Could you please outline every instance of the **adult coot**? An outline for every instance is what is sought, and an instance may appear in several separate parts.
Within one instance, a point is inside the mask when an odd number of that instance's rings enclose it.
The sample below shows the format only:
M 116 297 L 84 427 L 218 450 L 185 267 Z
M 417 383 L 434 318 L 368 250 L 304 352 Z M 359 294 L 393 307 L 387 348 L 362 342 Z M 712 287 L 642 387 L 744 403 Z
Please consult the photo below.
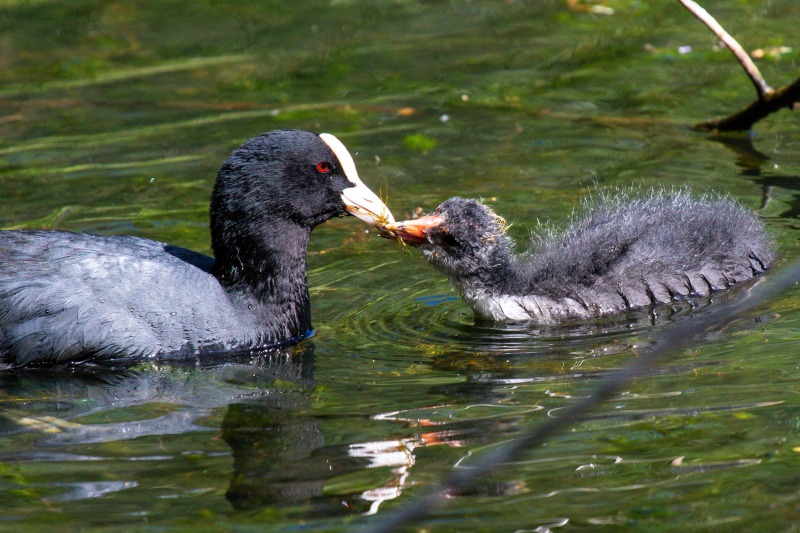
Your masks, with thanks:
M 480 202 L 455 197 L 445 201 L 430 215 L 414 220 L 390 223 L 386 227 L 407 243 L 416 245 L 429 263 L 446 274 L 458 289 L 477 317 L 494 321 L 532 322 L 550 324 L 572 319 L 600 316 L 692 295 L 706 295 L 762 273 L 767 269 L 774 257 L 762 223 L 744 207 L 730 199 L 716 196 L 693 197 L 687 192 L 654 191 L 638 196 L 623 192 L 611 197 L 602 194 L 563 230 L 546 229 L 534 237 L 530 251 L 515 255 L 513 242 L 505 235 L 505 221 Z
M 0 231 L 0 360 L 9 367 L 86 363 L 128 363 L 151 357 L 187 357 L 220 352 L 265 348 L 300 341 L 311 331 L 309 295 L 306 278 L 306 248 L 313 227 L 331 218 L 351 213 L 371 224 L 393 221 L 386 205 L 359 180 L 353 160 L 343 144 L 331 135 L 283 129 L 263 134 L 238 147 L 220 168 L 211 198 L 210 223 L 214 259 L 187 249 L 132 236 L 100 236 L 58 231 Z

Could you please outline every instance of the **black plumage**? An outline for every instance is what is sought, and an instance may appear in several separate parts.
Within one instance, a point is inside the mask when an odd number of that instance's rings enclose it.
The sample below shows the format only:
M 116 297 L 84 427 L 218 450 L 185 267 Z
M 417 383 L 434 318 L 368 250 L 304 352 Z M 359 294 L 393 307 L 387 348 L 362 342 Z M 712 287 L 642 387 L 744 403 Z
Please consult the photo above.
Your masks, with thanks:
M 530 248 L 522 254 L 515 253 L 514 244 L 505 232 L 505 222 L 486 206 L 476 201 L 456 197 L 445 201 L 428 217 L 388 225 L 400 237 L 417 246 L 428 262 L 448 275 L 478 317 L 498 321 L 530 321 L 545 324 L 622 312 L 626 310 L 689 296 L 705 296 L 763 273 L 775 257 L 761 221 L 740 204 L 728 198 L 714 195 L 694 196 L 685 191 L 652 191 L 644 194 L 621 192 L 612 195 L 599 194 L 562 230 L 546 227 L 534 233 Z
M 267 348 L 303 339 L 311 329 L 310 308 L 306 277 L 306 249 L 312 228 L 330 218 L 352 213 L 370 222 L 390 216 L 381 201 L 359 181 L 350 155 L 335 137 L 296 130 L 278 130 L 255 137 L 236 149 L 220 168 L 212 195 L 210 221 L 214 258 L 175 246 L 131 236 L 100 236 L 58 231 L 0 231 L 0 361 L 9 367 L 85 363 L 120 364 L 152 357 L 187 357 L 228 351 Z

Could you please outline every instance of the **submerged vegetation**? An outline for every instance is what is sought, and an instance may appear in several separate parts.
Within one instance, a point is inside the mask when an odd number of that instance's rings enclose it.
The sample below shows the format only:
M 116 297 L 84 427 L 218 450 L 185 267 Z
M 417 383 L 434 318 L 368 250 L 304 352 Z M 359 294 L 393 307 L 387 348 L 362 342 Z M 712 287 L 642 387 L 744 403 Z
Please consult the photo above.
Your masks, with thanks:
M 207 252 L 207 199 L 219 162 L 244 139 L 274 128 L 299 128 L 336 134 L 352 152 L 361 177 L 374 191 L 383 182 L 391 189 L 390 207 L 402 218 L 429 211 L 453 194 L 486 199 L 509 219 L 509 236 L 526 241 L 530 219 L 563 221 L 594 188 L 669 186 L 725 192 L 759 213 L 776 239 L 781 266 L 799 256 L 800 172 L 797 118 L 780 112 L 757 125 L 757 134 L 710 139 L 687 126 L 741 107 L 751 99 L 742 72 L 712 35 L 675 2 L 586 1 L 530 2 L 263 1 L 182 3 L 178 2 L 0 0 L 0 226 L 136 234 Z M 550 328 L 477 324 L 447 284 L 412 256 L 345 218 L 315 229 L 308 254 L 315 337 L 297 349 L 203 368 L 145 364 L 131 373 L 0 374 L 0 495 L 8 528 L 200 527 L 349 529 L 421 496 L 425 487 L 485 456 L 532 425 L 556 418 L 601 379 L 662 345 L 672 328 L 712 314 L 715 306 L 655 308 L 614 319 Z M 793 474 L 800 459 L 796 360 L 798 293 L 792 289 L 670 356 L 663 365 L 604 400 L 597 411 L 468 490 L 453 491 L 430 523 L 441 529 L 525 529 L 607 525 L 631 528 L 792 528 L 800 505 Z M 765 78 L 777 83 L 797 77 L 799 5 L 793 0 L 738 2 L 702 2 L 749 51 L 781 50 L 755 60 Z

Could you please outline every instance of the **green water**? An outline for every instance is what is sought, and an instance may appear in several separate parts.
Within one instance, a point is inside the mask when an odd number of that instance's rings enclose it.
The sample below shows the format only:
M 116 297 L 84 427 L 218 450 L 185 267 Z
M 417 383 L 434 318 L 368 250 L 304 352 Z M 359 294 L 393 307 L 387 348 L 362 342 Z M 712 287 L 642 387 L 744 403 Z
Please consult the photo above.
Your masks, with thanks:
M 754 136 L 715 140 L 689 130 L 688 125 L 738 109 L 754 96 L 739 66 L 677 2 L 606 1 L 613 14 L 570 10 L 566 2 L 481 1 L 177 2 L 0 0 L 0 228 L 50 228 L 140 235 L 208 252 L 207 203 L 217 166 L 236 145 L 265 130 L 290 127 L 334 133 L 350 148 L 363 179 L 374 189 L 388 186 L 390 206 L 399 218 L 455 195 L 484 198 L 512 223 L 511 234 L 522 242 L 537 220 L 563 221 L 593 187 L 671 186 L 728 192 L 763 215 L 779 249 L 781 266 L 800 255 L 800 129 L 795 115 L 785 110 L 759 123 Z M 714 312 L 714 304 L 561 328 L 478 326 L 439 273 L 350 217 L 315 229 L 308 254 L 316 338 L 287 353 L 205 369 L 150 366 L 119 374 L 28 373 L 0 374 L 0 529 L 272 529 L 347 530 L 417 498 L 438 479 L 570 404 L 609 371 L 629 364 L 641 350 L 669 336 L 671 322 Z M 592 416 L 501 468 L 467 492 L 455 494 L 417 526 L 431 531 L 627 528 L 631 530 L 796 530 L 800 524 L 800 293 L 795 289 L 685 350 L 596 409 Z M 793 50 L 757 62 L 773 87 L 800 75 L 799 6 L 794 0 L 724 2 L 703 3 L 748 50 L 785 45 Z

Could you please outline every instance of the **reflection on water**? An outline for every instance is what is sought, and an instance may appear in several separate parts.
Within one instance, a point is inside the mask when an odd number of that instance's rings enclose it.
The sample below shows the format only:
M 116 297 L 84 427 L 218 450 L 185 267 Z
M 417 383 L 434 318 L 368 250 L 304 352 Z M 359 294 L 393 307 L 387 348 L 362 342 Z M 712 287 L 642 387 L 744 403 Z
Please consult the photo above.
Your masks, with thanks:
M 125 490 L 137 486 L 136 481 L 130 481 L 126 482 L 95 482 L 54 484 L 54 486 L 67 488 L 66 492 L 46 499 L 45 501 L 52 503 L 101 497 L 109 493 Z
M 185 435 L 217 431 L 216 425 L 207 425 L 206 421 L 222 408 L 227 412 L 223 424 L 223 436 L 231 445 L 236 464 L 245 452 L 234 437 L 239 426 L 248 422 L 237 417 L 247 402 L 261 403 L 267 412 L 290 408 L 298 403 L 307 403 L 308 391 L 313 390 L 313 345 L 309 344 L 290 350 L 252 355 L 248 363 L 236 364 L 228 363 L 199 370 L 177 367 L 160 368 L 155 365 L 143 365 L 144 369 L 115 373 L 99 373 L 32 371 L 0 374 L 0 384 L 6 399 L 3 406 L 0 438 L 24 438 L 28 433 L 35 436 L 34 447 L 0 454 L 0 461 L 13 463 L 22 462 L 108 461 L 109 446 L 121 446 L 125 441 Z M 76 483 L 54 483 L 47 488 L 68 487 L 68 491 L 44 498 L 51 502 L 99 497 L 112 491 L 128 489 L 139 485 L 134 481 L 104 482 L 86 482 Z M 303 435 L 292 434 L 291 426 L 282 426 L 273 433 L 278 441 L 321 442 L 321 436 L 314 438 L 312 430 Z M 172 461 L 176 456 L 150 451 L 127 456 L 128 461 Z M 250 424 L 244 433 L 253 433 L 255 426 Z M 230 493 L 238 483 L 235 474 Z
M 322 361 L 310 342 L 285 352 L 264 354 L 249 361 L 200 368 L 147 366 L 127 372 L 98 374 L 23 372 L 1 375 L 3 400 L 0 465 L 25 465 L 31 477 L 16 483 L 48 506 L 121 497 L 130 502 L 195 498 L 223 498 L 233 511 L 252 513 L 282 507 L 288 519 L 328 520 L 341 515 L 369 516 L 436 480 L 425 468 L 438 467 L 431 451 L 445 448 L 443 467 L 470 468 L 470 462 L 542 416 L 554 416 L 580 392 L 580 385 L 623 363 L 634 353 L 632 346 L 621 342 L 627 328 L 579 335 L 573 327 L 566 328 L 559 348 L 558 336 L 543 337 L 538 354 L 530 340 L 513 350 L 500 341 L 502 328 L 459 326 L 482 348 L 476 353 L 434 355 L 429 367 L 446 378 L 416 385 L 400 374 L 395 377 L 422 396 L 405 400 L 415 406 L 363 416 L 358 413 L 359 396 L 341 400 L 344 406 L 321 416 L 316 403 L 329 401 L 330 388 L 319 383 L 316 371 Z M 540 500 L 557 500 L 559 508 L 590 504 L 586 497 L 651 490 L 682 490 L 694 486 L 685 476 L 714 476 L 743 466 L 758 467 L 762 461 L 756 453 L 729 459 L 686 457 L 687 449 L 662 442 L 678 429 L 676 439 L 708 440 L 704 426 L 728 412 L 746 424 L 760 411 L 776 409 L 785 401 L 742 402 L 715 388 L 704 391 L 705 405 L 696 403 L 697 387 L 659 391 L 659 378 L 720 369 L 719 359 L 679 363 L 655 374 L 655 389 L 627 391 L 608 401 L 606 407 L 584 420 L 574 433 L 558 438 L 533 458 L 502 466 L 493 477 L 449 496 L 451 502 L 491 499 L 538 507 Z M 177 486 L 175 480 L 195 474 L 197 462 L 217 475 Z M 545 513 L 535 520 L 538 526 L 560 526 L 571 520 Z M 645 342 L 658 342 L 657 335 L 634 322 Z M 618 518 L 594 516 L 590 523 L 621 523 Z M 49 471 L 52 464 L 69 473 L 69 482 Z M 167 485 L 148 478 L 147 471 L 154 469 Z M 652 481 L 640 480 L 640 469 L 647 468 Z M 596 442 L 593 455 L 586 455 L 586 442 Z M 342 370 L 327 373 L 332 384 Z M 356 390 L 361 384 L 352 381 L 346 389 Z M 401 394 L 390 403 L 403 406 Z M 213 447 L 204 435 L 219 442 Z
M 502 2 L 490 1 L 204 2 L 179 10 L 174 2 L 0 1 L 0 64 L 5 82 L 0 93 L 0 226 L 134 234 L 208 252 L 208 198 L 219 163 L 243 140 L 275 127 L 334 132 L 350 148 L 364 182 L 390 192 L 389 205 L 400 215 L 429 210 L 453 195 L 486 199 L 513 224 L 508 233 L 522 244 L 539 220 L 560 224 L 594 187 L 666 186 L 729 193 L 763 215 L 780 251 L 777 268 L 798 255 L 800 140 L 796 116 L 779 112 L 758 125 L 754 137 L 709 137 L 690 131 L 688 125 L 738 108 L 750 99 L 751 87 L 726 50 L 716 49 L 706 30 L 673 2 Z M 451 472 L 585 395 L 588 386 L 638 357 L 639 349 L 662 342 L 674 323 L 713 313 L 717 300 L 740 297 L 748 288 L 612 318 L 557 327 L 479 324 L 446 282 L 411 251 L 376 237 L 356 221 L 342 218 L 315 229 L 309 250 L 309 281 L 316 338 L 283 352 L 205 364 L 145 364 L 126 372 L 0 372 L 0 523 L 7 529 L 190 529 L 194 528 L 346 530 L 371 523 Z M 674 356 L 563 433 L 447 501 L 420 529 L 538 531 L 611 525 L 636 530 L 694 529 L 783 530 L 794 528 L 800 508 L 796 476 L 800 454 L 797 346 L 800 317 L 797 289 Z M 707 0 L 702 4 L 724 22 L 749 20 L 739 37 L 747 48 L 788 45 L 794 52 L 757 61 L 767 79 L 786 80 L 798 58 L 796 0 L 733 3 Z
M 319 512 L 328 513 L 342 505 L 330 502 L 330 481 L 372 469 L 382 469 L 382 481 L 361 491 L 346 490 L 332 493 L 348 501 L 346 512 L 376 514 L 382 502 L 400 497 L 414 462 L 414 448 L 442 445 L 461 448 L 468 441 L 493 433 L 516 418 L 541 408 L 515 408 L 493 404 L 477 404 L 460 407 L 446 405 L 374 415 L 375 423 L 400 422 L 414 430 L 409 437 L 327 446 L 323 430 L 324 420 L 311 414 L 311 399 L 318 387 L 314 379 L 314 345 L 309 343 L 289 351 L 256 355 L 247 363 L 210 366 L 199 370 L 150 366 L 134 371 L 101 374 L 35 371 L 1 374 L 2 388 L 8 399 L 23 393 L 38 401 L 4 402 L 1 439 L 34 437 L 31 447 L 1 454 L 2 463 L 74 463 L 108 461 L 126 441 L 216 432 L 215 412 L 222 412 L 221 436 L 230 451 L 214 454 L 219 457 L 232 456 L 233 462 L 226 498 L 236 510 L 255 509 L 288 502 L 312 501 Z M 104 481 L 36 483 L 46 494 L 42 501 L 53 503 L 103 497 L 113 492 L 129 490 L 141 485 L 134 480 Z M 174 461 L 179 455 L 152 450 L 127 455 L 124 460 L 137 462 Z M 204 452 L 187 450 L 179 454 Z
M 235 403 L 228 407 L 222 426 L 222 437 L 231 448 L 234 459 L 234 473 L 226 497 L 236 509 L 246 509 L 289 501 L 310 499 L 319 496 L 322 492 L 324 479 L 329 474 L 327 465 L 309 461 L 313 452 L 324 445 L 325 441 L 320 429 L 319 421 L 302 413 L 308 409 L 308 401 L 288 395 L 279 395 L 270 401 L 247 404 Z
M 469 468 L 469 462 L 542 417 L 554 417 L 590 383 L 636 356 L 636 350 L 668 334 L 670 323 L 713 311 L 713 301 L 693 300 L 606 320 L 539 329 L 523 325 L 470 325 L 466 320 L 444 321 L 419 340 L 429 353 L 426 361 L 417 371 L 397 364 L 403 355 L 362 352 L 345 359 L 319 354 L 311 341 L 283 351 L 252 355 L 241 361 L 202 366 L 144 365 L 126 372 L 104 373 L 31 371 L 0 374 L 0 388 L 3 392 L 0 465 L 25 465 L 30 477 L 11 481 L 28 492 L 27 499 L 51 506 L 121 497 L 145 510 L 147 501 L 217 496 L 216 513 L 273 511 L 282 507 L 286 519 L 328 520 L 340 516 L 371 516 L 402 500 L 407 493 L 436 482 L 442 468 Z M 571 494 L 601 494 L 685 485 L 683 475 L 706 475 L 761 463 L 757 455 L 722 460 L 711 457 L 684 463 L 684 448 L 648 459 L 648 450 L 669 450 L 657 442 L 668 437 L 659 426 L 728 414 L 747 422 L 754 412 L 779 408 L 786 400 L 744 402 L 712 384 L 698 405 L 696 387 L 662 390 L 658 379 L 717 370 L 722 363 L 714 359 L 677 362 L 653 373 L 654 387 L 623 392 L 583 421 L 576 434 L 545 449 L 545 459 L 522 460 L 503 466 L 493 477 L 448 495 L 452 503 L 487 498 L 513 502 L 558 498 Z M 400 305 L 392 317 L 391 306 L 382 310 L 372 336 L 391 335 L 391 341 L 409 345 L 408 330 L 381 332 L 388 323 L 412 323 L 421 310 Z M 357 394 L 367 374 L 356 369 L 366 360 L 384 367 L 381 387 L 399 387 L 386 401 Z M 435 296 L 420 302 L 424 311 L 434 313 L 443 306 L 461 306 L 457 300 Z M 657 482 L 629 481 L 643 465 L 658 465 Z M 362 322 L 354 321 L 342 338 L 359 335 Z M 216 475 L 194 480 L 197 464 Z M 755 322 L 745 321 L 727 333 L 746 332 Z M 600 444 L 594 455 L 586 456 L 586 440 Z M 52 464 L 69 473 L 66 479 L 50 471 Z M 540 516 L 538 525 L 566 523 Z M 610 488 L 599 482 L 610 477 L 621 480 Z M 375 413 L 377 406 L 403 407 Z M 360 380 L 349 379 L 350 371 L 361 372 Z M 714 298 L 736 299 L 737 291 Z M 337 400 L 328 412 L 319 406 Z M 600 524 L 610 518 L 591 518 Z M 227 500 L 228 511 L 218 504 Z
M 771 209 L 771 204 L 778 189 L 784 193 L 789 191 L 791 195 L 788 207 L 779 212 L 778 216 L 785 220 L 794 220 L 800 217 L 800 175 L 789 175 L 773 172 L 779 169 L 779 165 L 775 163 L 770 164 L 770 158 L 753 145 L 753 135 L 738 134 L 736 135 L 719 135 L 710 137 L 711 140 L 718 142 L 730 150 L 735 157 L 736 165 L 742 168 L 743 175 L 752 176 L 754 182 L 762 186 L 762 199 L 760 211 L 768 213 Z

